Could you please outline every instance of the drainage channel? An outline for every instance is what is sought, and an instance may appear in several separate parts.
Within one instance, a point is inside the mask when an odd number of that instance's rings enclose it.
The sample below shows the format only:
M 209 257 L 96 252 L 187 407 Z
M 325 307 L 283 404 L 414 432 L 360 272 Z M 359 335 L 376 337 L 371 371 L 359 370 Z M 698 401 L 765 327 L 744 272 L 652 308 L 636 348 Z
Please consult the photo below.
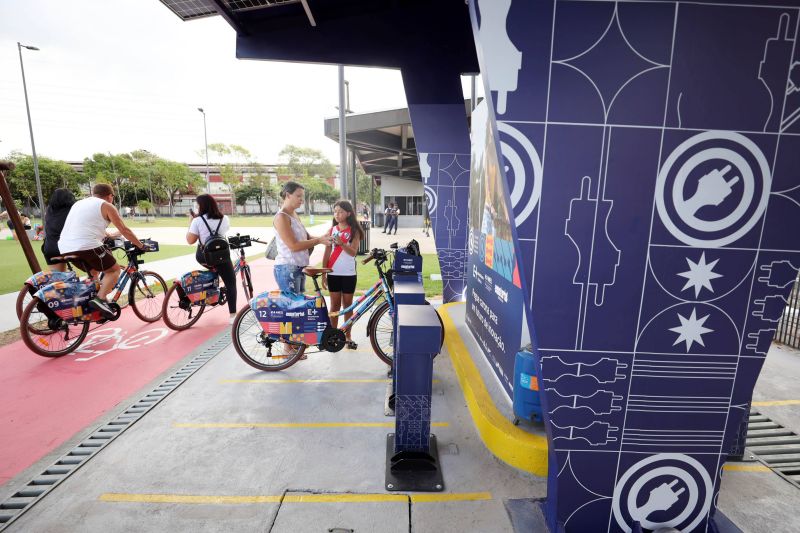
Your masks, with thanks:
M 751 409 L 749 419 L 746 443 L 747 450 L 758 458 L 763 463 L 796 487 L 800 488 L 800 436 L 756 411 Z
M 189 362 L 114 419 L 99 428 L 86 439 L 29 482 L 0 505 L 0 532 L 4 529 L 67 478 L 85 464 L 101 450 L 142 417 L 210 360 L 231 343 L 230 335 L 228 331 L 222 333 Z

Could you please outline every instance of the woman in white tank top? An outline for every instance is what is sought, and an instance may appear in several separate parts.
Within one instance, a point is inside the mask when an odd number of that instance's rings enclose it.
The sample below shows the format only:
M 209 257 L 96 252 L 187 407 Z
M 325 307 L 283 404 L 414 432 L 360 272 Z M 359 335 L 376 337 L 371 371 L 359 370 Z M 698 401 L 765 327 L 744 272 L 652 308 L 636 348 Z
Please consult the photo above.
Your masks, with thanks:
M 330 236 L 313 237 L 309 235 L 295 211 L 304 203 L 304 187 L 298 183 L 289 180 L 282 187 L 280 196 L 283 200 L 281 208 L 272 221 L 276 232 L 276 241 L 278 252 L 274 269 L 274 276 L 281 291 L 302 294 L 305 289 L 305 279 L 302 269 L 309 265 L 310 252 L 316 244 L 329 245 L 332 241 Z

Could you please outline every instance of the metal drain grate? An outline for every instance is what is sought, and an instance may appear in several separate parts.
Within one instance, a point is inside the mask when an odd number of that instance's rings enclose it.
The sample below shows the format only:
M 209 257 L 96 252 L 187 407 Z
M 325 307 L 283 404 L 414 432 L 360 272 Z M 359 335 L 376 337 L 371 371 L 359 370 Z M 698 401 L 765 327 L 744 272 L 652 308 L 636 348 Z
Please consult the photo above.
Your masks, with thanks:
M 756 411 L 751 409 L 749 419 L 746 443 L 746 448 L 762 462 L 795 486 L 800 488 L 800 436 Z
M 189 362 L 114 419 L 98 429 L 86 439 L 15 493 L 0 505 L 0 532 L 78 469 L 143 416 L 205 364 L 231 343 L 229 331 L 225 331 L 216 338 Z

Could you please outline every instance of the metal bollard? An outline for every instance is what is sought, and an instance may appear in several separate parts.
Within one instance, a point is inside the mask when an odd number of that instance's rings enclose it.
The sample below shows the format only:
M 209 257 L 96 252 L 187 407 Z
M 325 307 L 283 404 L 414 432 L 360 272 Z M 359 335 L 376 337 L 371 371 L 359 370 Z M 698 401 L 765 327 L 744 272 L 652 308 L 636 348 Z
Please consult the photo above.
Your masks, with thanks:
M 433 491 L 442 491 L 444 486 L 435 435 L 430 434 L 432 371 L 433 360 L 440 350 L 441 327 L 434 308 L 429 305 L 411 305 L 403 304 L 396 307 L 395 381 L 396 385 L 396 422 L 395 432 L 387 436 L 386 486 L 388 490 Z

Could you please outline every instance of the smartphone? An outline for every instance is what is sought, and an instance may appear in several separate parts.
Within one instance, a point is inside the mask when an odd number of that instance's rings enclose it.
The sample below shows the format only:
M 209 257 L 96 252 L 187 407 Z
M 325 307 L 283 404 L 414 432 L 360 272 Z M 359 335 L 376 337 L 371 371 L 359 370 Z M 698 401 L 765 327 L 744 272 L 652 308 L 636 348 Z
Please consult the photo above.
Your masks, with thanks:
M 190 207 L 189 212 L 190 216 L 192 217 L 196 217 L 196 215 L 193 209 L 191 208 Z

